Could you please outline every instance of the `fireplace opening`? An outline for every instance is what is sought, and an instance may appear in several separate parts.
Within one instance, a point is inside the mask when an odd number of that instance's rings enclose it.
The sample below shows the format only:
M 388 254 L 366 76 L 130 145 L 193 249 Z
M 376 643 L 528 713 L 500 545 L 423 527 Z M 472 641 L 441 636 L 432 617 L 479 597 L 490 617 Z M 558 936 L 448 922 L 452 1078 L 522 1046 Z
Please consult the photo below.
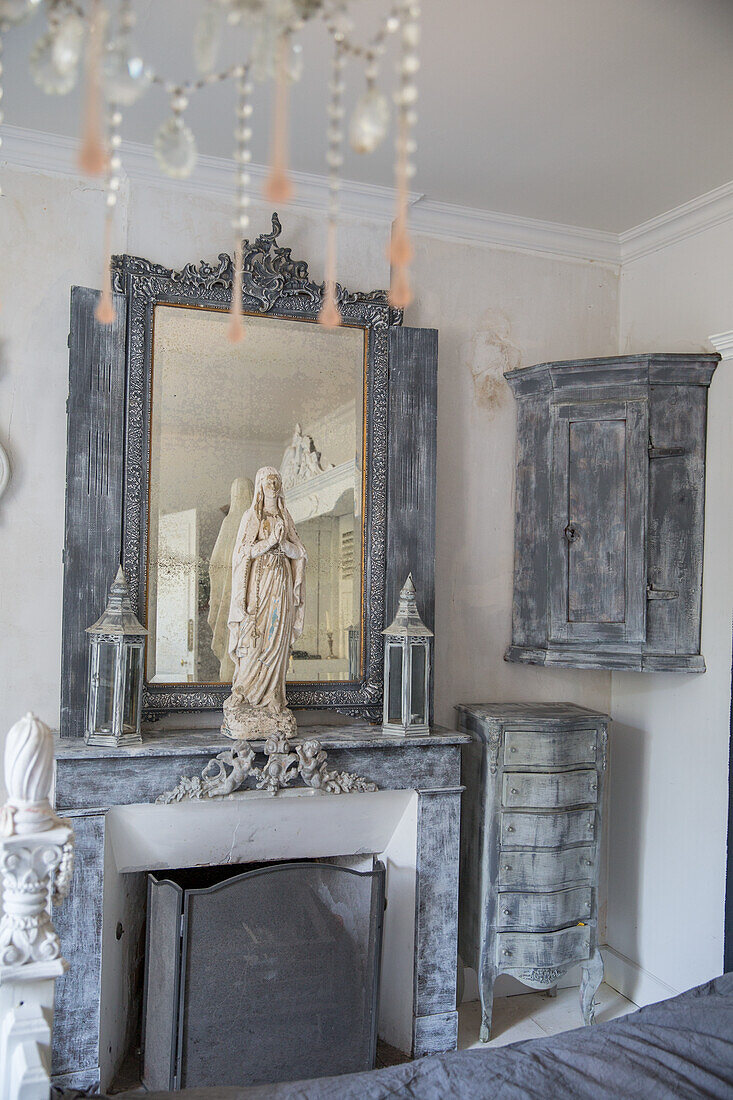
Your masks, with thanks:
M 151 1090 L 270 1083 L 373 1069 L 376 1052 L 380 965 L 385 891 L 385 864 L 372 857 L 371 869 L 358 870 L 331 860 L 310 860 L 167 871 L 148 874 L 142 1074 L 144 1086 Z

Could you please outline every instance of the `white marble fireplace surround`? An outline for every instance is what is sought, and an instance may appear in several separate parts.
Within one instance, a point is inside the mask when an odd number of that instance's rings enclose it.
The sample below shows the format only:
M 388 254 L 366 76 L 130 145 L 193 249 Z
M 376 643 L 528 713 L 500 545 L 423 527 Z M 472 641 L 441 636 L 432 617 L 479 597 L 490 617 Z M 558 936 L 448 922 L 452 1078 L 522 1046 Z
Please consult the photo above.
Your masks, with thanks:
M 378 1034 L 390 1044 L 415 1055 L 456 1047 L 455 979 L 461 735 L 438 729 L 423 738 L 407 740 L 383 735 L 379 728 L 361 725 L 302 728 L 302 737 L 317 735 L 329 753 L 329 766 L 358 773 L 377 783 L 379 791 L 329 796 L 298 787 L 273 796 L 256 791 L 216 801 L 154 805 L 155 796 L 174 786 L 181 774 L 196 775 L 211 756 L 232 744 L 212 730 L 171 731 L 149 736 L 137 749 L 97 750 L 77 742 L 57 741 L 56 806 L 71 819 L 77 836 L 77 863 L 71 897 L 55 915 L 64 953 L 72 968 L 58 986 L 54 1031 L 53 1071 L 55 1082 L 83 1088 L 100 1081 L 102 1089 L 109 1087 L 126 1056 L 140 1039 L 140 972 L 143 950 L 147 871 L 174 868 L 232 865 L 303 858 L 330 858 L 360 869 L 376 854 L 386 865 L 386 894 Z

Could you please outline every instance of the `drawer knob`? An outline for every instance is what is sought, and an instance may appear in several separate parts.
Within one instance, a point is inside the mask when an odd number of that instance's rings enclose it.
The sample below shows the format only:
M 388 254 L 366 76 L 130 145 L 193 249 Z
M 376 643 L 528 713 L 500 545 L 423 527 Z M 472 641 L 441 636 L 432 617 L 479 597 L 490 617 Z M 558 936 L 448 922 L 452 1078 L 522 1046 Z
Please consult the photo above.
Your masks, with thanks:
M 503 915 L 508 916 L 512 915 L 511 914 L 511 910 L 507 908 L 503 908 Z
M 593 783 L 589 786 L 592 791 L 596 791 L 597 789 L 597 783 Z
M 504 948 L 502 952 L 503 955 L 507 957 L 511 957 L 512 953 L 510 949 Z
M 517 788 L 512 788 L 511 790 L 511 794 L 514 795 L 518 795 L 518 793 L 519 793 Z
M 590 820 L 587 824 L 587 828 L 592 831 L 594 827 L 594 823 L 591 821 Z
M 517 747 L 515 746 L 511 746 L 510 751 L 512 753 L 516 753 L 517 751 Z
M 512 833 L 515 831 L 515 827 L 513 825 L 509 825 L 505 828 L 508 833 Z
M 590 901 L 586 903 L 585 907 L 587 911 L 590 911 L 591 909 L 591 903 Z
M 584 864 L 588 866 L 592 866 L 593 862 L 591 859 L 585 859 L 583 860 Z
M 504 871 L 507 872 L 511 871 L 512 869 L 511 865 L 504 865 L 503 868 Z

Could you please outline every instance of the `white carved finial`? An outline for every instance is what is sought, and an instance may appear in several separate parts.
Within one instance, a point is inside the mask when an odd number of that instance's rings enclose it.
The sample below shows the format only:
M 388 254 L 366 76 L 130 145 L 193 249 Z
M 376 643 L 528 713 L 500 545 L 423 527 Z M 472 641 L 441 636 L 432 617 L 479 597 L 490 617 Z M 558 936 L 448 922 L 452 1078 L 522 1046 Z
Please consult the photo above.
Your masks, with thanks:
M 10 812 L 6 817 L 3 832 L 14 832 L 21 835 L 45 831 L 54 827 L 59 822 L 48 801 L 53 775 L 54 752 L 52 735 L 49 727 L 29 711 L 25 717 L 16 722 L 7 735 L 4 755 L 5 783 L 8 794 L 8 808 Z M 7 817 L 12 817 L 13 825 L 8 829 Z
M 53 775 L 54 749 L 50 728 L 30 712 L 8 732 L 5 750 L 5 779 L 9 797 L 2 811 L 0 834 L 0 877 L 3 885 L 0 900 L 0 1096 L 5 1100 L 39 1100 L 49 1097 L 50 1042 L 55 980 L 67 969 L 58 935 L 51 920 L 51 906 L 59 904 L 70 890 L 73 871 L 73 832 L 69 822 L 57 817 L 48 801 Z

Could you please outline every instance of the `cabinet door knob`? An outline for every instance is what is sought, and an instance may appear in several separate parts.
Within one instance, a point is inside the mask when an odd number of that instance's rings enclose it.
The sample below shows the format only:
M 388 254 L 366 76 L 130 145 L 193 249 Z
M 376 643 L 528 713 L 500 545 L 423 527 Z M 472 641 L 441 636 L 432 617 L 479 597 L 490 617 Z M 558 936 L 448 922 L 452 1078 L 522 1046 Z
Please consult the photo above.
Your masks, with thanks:
M 504 871 L 507 872 L 511 871 L 512 868 L 511 865 L 504 865 L 503 868 Z
M 591 783 L 590 787 L 591 791 L 596 791 L 597 789 L 597 783 Z
M 511 910 L 507 908 L 504 908 L 503 911 L 503 915 L 507 916 L 511 915 Z
M 584 864 L 588 866 L 592 866 L 593 861 L 590 859 L 588 859 L 587 858 L 583 860 Z
M 580 534 L 577 527 L 574 524 L 570 523 L 564 528 L 564 535 L 569 545 L 572 544 L 579 540 Z
M 512 753 L 516 753 L 517 751 L 517 750 L 516 746 L 511 746 L 510 751 Z
M 508 833 L 512 833 L 515 831 L 515 827 L 513 825 L 509 825 L 505 828 Z
M 509 949 L 505 948 L 504 948 L 502 952 L 503 955 L 507 957 L 511 957 L 512 953 Z
M 511 790 L 511 794 L 514 795 L 518 795 L 518 793 L 519 793 L 517 788 L 512 788 Z

